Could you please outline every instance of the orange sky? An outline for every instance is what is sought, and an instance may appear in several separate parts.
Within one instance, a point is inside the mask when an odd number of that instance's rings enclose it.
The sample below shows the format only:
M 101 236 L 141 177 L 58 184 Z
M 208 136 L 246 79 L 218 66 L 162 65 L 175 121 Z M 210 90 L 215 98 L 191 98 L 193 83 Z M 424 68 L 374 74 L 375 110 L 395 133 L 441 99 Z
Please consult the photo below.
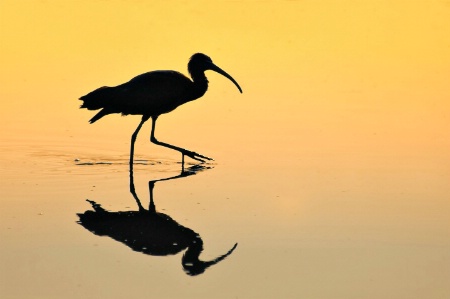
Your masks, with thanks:
M 78 109 L 78 97 L 100 86 L 120 84 L 140 73 L 156 69 L 174 69 L 186 73 L 187 60 L 194 52 L 204 52 L 238 81 L 244 91 L 241 96 L 230 82 L 219 75 L 209 72 L 210 89 L 202 99 L 184 106 L 161 119 L 160 133 L 175 138 L 181 122 L 190 130 L 201 130 L 206 136 L 234 134 L 238 140 L 246 140 L 250 133 L 256 141 L 272 137 L 279 145 L 298 137 L 302 147 L 307 139 L 313 148 L 326 141 L 333 144 L 352 143 L 364 147 L 385 143 L 397 143 L 402 147 L 431 147 L 443 153 L 450 147 L 450 88 L 448 82 L 450 71 L 450 4 L 440 1 L 363 1 L 212 2 L 204 1 L 167 3 L 139 1 L 2 1 L 0 5 L 0 66 L 1 121 L 8 130 L 3 130 L 2 136 L 44 135 L 50 132 L 69 130 L 82 135 L 100 135 L 111 136 L 121 130 L 128 135 L 139 121 L 134 117 L 106 119 L 94 129 L 86 123 L 93 113 Z

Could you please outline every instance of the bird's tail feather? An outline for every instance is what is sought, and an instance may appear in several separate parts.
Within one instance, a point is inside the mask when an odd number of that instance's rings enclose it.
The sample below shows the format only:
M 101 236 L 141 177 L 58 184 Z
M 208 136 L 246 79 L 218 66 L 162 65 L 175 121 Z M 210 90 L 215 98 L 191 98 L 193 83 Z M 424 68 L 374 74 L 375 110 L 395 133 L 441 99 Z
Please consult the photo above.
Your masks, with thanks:
M 93 91 L 86 95 L 81 97 L 80 100 L 84 102 L 83 103 L 80 108 L 85 108 L 89 110 L 96 110 L 102 108 L 104 108 L 107 103 L 108 99 L 112 98 L 112 90 L 113 88 L 105 86 L 103 86 Z
M 115 95 L 114 88 L 105 86 L 99 88 L 80 98 L 83 102 L 80 108 L 85 108 L 89 110 L 97 110 L 103 108 L 88 122 L 93 123 L 101 118 L 106 115 L 113 113 L 110 107 Z
M 103 109 L 99 111 L 94 117 L 89 120 L 89 124 L 90 122 L 91 124 L 98 120 L 104 116 L 109 114 L 112 112 L 109 112 L 105 109 Z

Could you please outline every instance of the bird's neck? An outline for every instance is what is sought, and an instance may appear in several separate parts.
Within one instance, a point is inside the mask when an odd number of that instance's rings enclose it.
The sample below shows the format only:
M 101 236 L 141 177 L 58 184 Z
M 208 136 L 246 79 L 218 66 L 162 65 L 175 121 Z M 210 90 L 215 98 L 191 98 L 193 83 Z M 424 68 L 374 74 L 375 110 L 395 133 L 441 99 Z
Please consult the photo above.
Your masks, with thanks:
M 208 88 L 208 81 L 203 71 L 196 71 L 198 72 L 194 72 L 191 74 L 193 82 L 193 96 L 195 96 L 194 100 L 204 95 Z

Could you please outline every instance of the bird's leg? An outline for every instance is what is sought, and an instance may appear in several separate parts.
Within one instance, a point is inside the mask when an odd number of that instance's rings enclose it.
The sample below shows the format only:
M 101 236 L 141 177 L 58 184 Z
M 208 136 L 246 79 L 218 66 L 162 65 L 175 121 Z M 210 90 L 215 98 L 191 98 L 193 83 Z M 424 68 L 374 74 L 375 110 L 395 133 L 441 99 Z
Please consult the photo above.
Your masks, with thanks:
M 141 121 L 136 129 L 132 135 L 131 139 L 130 158 L 129 162 L 130 168 L 130 172 L 134 171 L 133 170 L 133 163 L 134 149 L 134 145 L 138 134 L 142 126 L 149 118 L 148 116 L 143 116 Z
M 149 118 L 148 116 L 143 116 L 141 121 L 135 131 L 132 135 L 131 139 L 130 158 L 129 162 L 130 182 L 130 191 L 135 199 L 138 205 L 140 210 L 144 210 L 135 191 L 134 183 L 133 168 L 133 167 L 134 145 L 138 134 L 142 126 Z
M 154 135 L 155 130 L 155 126 L 157 117 L 152 117 L 152 128 L 150 140 L 152 143 L 172 149 L 178 151 L 182 154 L 182 160 L 184 165 L 184 155 L 185 155 L 193 159 L 201 162 L 205 162 L 205 160 L 213 160 L 213 159 L 202 155 L 195 152 L 190 151 L 183 148 L 172 145 L 167 143 L 161 142 L 156 139 Z

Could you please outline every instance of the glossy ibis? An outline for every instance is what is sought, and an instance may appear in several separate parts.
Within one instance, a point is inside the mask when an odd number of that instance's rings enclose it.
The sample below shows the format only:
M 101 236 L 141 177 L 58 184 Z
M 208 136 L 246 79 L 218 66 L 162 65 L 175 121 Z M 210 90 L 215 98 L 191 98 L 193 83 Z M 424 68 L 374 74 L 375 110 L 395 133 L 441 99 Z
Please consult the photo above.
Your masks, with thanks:
M 96 110 L 101 109 L 90 121 L 91 124 L 108 114 L 119 113 L 123 115 L 142 115 L 142 119 L 133 134 L 131 139 L 130 160 L 130 169 L 133 165 L 134 144 L 139 131 L 144 123 L 150 118 L 152 119 L 152 127 L 150 139 L 152 143 L 173 149 L 182 153 L 182 162 L 184 165 L 184 156 L 203 162 L 212 159 L 192 151 L 187 150 L 183 148 L 159 141 L 155 138 L 155 124 L 158 117 L 162 114 L 167 113 L 172 111 L 181 105 L 199 98 L 204 95 L 208 87 L 208 81 L 204 72 L 207 70 L 212 70 L 221 74 L 233 82 L 242 94 L 242 90 L 236 81 L 222 69 L 215 65 L 209 57 L 201 53 L 196 53 L 190 59 L 188 66 L 188 70 L 192 78 L 192 81 L 187 77 L 179 72 L 167 70 L 159 71 L 153 71 L 142 74 L 135 77 L 126 83 L 113 87 L 104 86 L 97 89 L 80 98 L 83 102 L 80 108 L 85 108 L 89 110 Z

